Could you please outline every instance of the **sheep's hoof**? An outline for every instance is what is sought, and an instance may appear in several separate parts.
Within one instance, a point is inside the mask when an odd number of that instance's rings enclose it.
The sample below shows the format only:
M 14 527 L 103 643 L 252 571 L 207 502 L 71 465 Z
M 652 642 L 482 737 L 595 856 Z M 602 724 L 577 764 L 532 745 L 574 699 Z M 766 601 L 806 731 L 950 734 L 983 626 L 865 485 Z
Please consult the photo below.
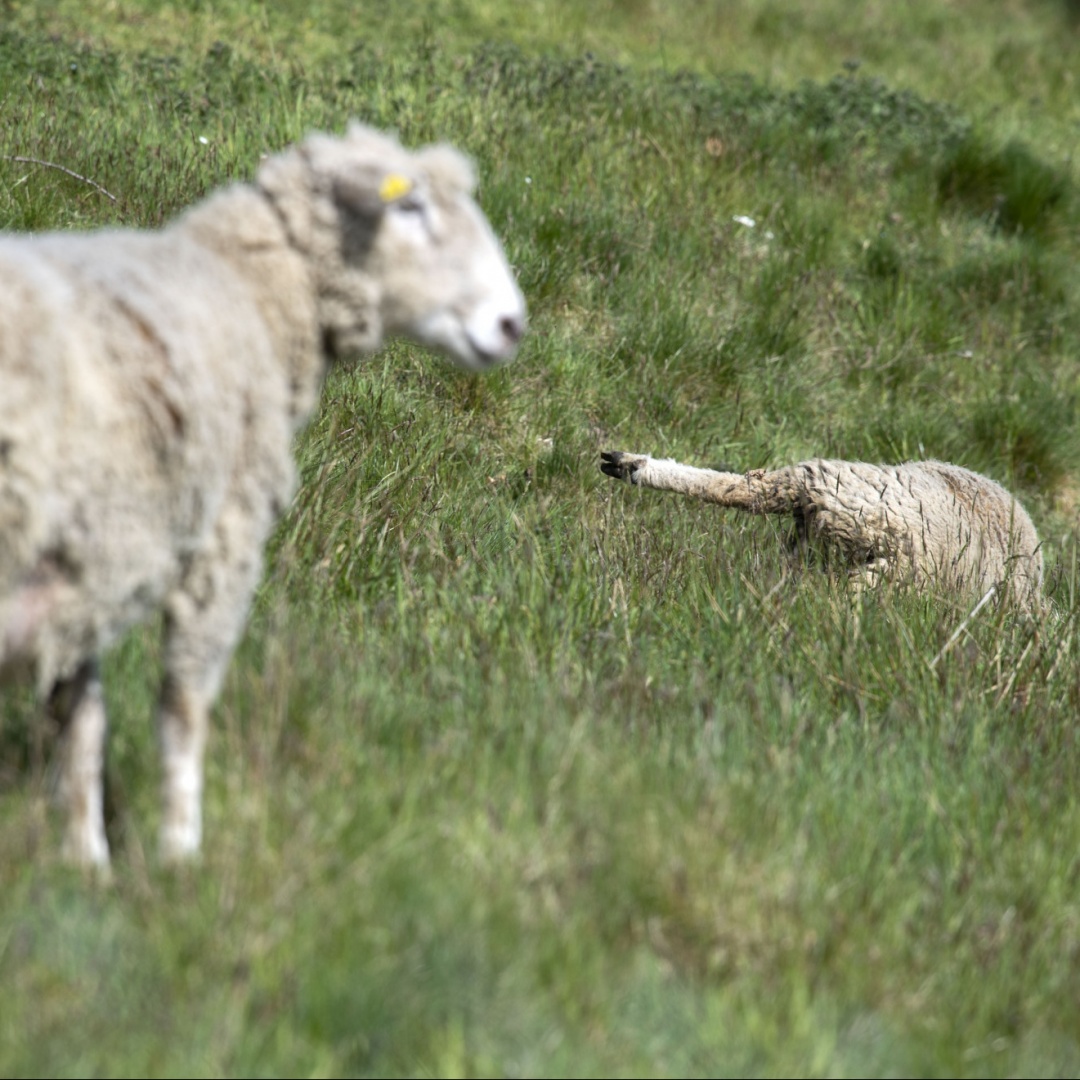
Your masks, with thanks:
M 644 462 L 641 458 L 619 451 L 602 451 L 601 456 L 601 471 L 614 478 L 632 482 L 633 475 Z
M 111 883 L 111 872 L 108 847 L 103 833 L 99 836 L 89 832 L 85 834 L 69 832 L 64 841 L 61 851 L 61 857 L 66 864 L 81 871 L 89 878 L 98 884 L 107 885 Z
M 201 821 L 196 817 L 164 822 L 159 838 L 159 855 L 161 863 L 166 866 L 179 867 L 195 864 L 200 861 L 201 837 Z

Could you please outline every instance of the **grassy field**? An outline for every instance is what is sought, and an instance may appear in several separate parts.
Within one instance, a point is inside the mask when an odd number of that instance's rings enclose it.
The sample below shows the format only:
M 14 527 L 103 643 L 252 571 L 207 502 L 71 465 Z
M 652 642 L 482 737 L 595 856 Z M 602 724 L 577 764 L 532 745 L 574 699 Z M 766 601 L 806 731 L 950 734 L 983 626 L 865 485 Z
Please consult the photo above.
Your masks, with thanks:
M 192 873 L 167 874 L 155 864 L 157 629 L 141 627 L 108 658 L 108 823 L 115 867 L 113 886 L 98 889 L 58 863 L 58 824 L 48 798 L 54 738 L 26 691 L 6 689 L 0 707 L 0 1075 L 641 1076 L 1063 1076 L 1080 1074 L 1080 555 L 1080 11 L 1061 0 L 916 0 L 903 4 L 513 0 L 269 0 L 0 0 L 0 229 L 154 226 L 311 128 L 342 129 L 351 115 L 398 131 L 409 145 L 445 137 L 477 158 L 481 202 L 505 243 L 530 305 L 530 332 L 514 365 L 477 379 L 403 344 L 330 374 L 321 410 L 296 446 L 304 485 L 272 541 L 264 583 L 216 711 L 208 758 L 206 856 Z M 854 597 L 841 579 L 791 568 L 782 526 L 612 484 L 596 467 L 608 447 L 745 470 L 822 454 L 887 462 L 932 455 L 987 473 L 1019 493 L 1044 536 L 1052 610 L 1033 620 L 988 605 L 950 645 L 971 600 L 890 590 Z

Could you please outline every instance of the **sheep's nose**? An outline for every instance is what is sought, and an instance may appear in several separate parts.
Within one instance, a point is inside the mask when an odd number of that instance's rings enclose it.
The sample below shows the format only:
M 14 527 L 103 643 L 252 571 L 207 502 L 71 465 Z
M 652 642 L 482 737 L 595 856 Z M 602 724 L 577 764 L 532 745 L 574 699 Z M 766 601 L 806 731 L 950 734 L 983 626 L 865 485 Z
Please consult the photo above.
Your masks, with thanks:
M 523 336 L 525 328 L 524 319 L 518 316 L 505 316 L 500 319 L 499 328 L 507 342 L 515 345 L 520 341 Z

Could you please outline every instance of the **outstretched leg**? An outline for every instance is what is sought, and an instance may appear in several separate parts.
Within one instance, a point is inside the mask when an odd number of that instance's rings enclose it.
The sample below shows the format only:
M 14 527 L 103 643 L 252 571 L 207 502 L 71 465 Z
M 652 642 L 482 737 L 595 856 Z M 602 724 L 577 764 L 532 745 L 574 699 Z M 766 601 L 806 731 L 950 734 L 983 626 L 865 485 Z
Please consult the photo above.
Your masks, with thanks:
M 691 497 L 756 514 L 790 515 L 795 525 L 795 546 L 800 548 L 808 542 L 823 542 L 825 550 L 836 553 L 866 585 L 909 565 L 911 542 L 905 524 L 912 502 L 898 476 L 898 469 L 826 459 L 813 459 L 775 470 L 754 470 L 741 474 L 697 468 L 672 461 L 614 451 L 602 452 L 601 470 L 606 474 L 645 487 L 675 491 Z M 915 518 L 923 520 L 915 500 Z
M 670 459 L 656 459 L 649 456 L 616 451 L 606 451 L 601 454 L 601 469 L 605 474 L 640 486 L 677 492 L 687 496 L 757 514 L 790 513 L 796 505 L 796 495 L 787 479 L 786 471 L 771 472 L 754 470 L 741 474 L 704 469 L 678 463 Z
M 60 725 L 62 743 L 59 794 L 68 814 L 63 849 L 64 858 L 74 863 L 87 866 L 106 867 L 110 859 L 104 825 L 103 797 L 104 744 L 107 725 L 102 686 L 97 661 L 83 662 L 73 676 L 56 682 L 49 699 L 48 710 Z

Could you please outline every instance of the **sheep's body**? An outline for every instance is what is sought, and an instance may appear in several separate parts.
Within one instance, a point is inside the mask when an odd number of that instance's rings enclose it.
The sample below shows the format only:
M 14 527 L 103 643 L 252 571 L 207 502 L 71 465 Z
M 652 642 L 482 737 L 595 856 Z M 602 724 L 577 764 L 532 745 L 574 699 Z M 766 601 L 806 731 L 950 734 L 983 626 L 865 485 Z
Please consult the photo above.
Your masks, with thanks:
M 402 334 L 446 352 L 463 366 L 479 369 L 509 358 L 524 327 L 524 303 L 499 245 L 471 197 L 468 163 L 445 147 L 412 154 L 376 132 L 355 125 L 342 140 L 318 135 L 262 165 L 254 185 L 238 185 L 209 198 L 162 232 L 117 231 L 0 238 L 0 677 L 32 672 L 66 734 L 62 787 L 69 809 L 65 849 L 75 861 L 102 864 L 109 859 L 100 803 L 105 720 L 96 658 L 128 628 L 162 610 L 165 616 L 164 675 L 159 720 L 164 767 L 163 855 L 168 859 L 192 855 L 200 847 L 202 766 L 207 717 L 260 575 L 262 544 L 293 491 L 292 437 L 315 404 L 330 355 L 378 347 L 385 334 Z
M 883 575 L 893 580 L 938 584 L 949 589 L 983 593 L 993 586 L 1006 586 L 1013 597 L 1026 607 L 1039 602 L 1044 564 L 1038 537 L 1030 517 L 1012 495 L 994 481 L 961 467 L 932 460 L 889 466 L 818 458 L 775 470 L 755 470 L 742 474 L 714 471 L 645 456 L 614 451 L 603 453 L 601 468 L 606 474 L 641 486 L 673 491 L 755 514 L 786 515 L 794 520 L 798 540 L 815 540 L 838 555 L 856 577 L 868 582 Z

